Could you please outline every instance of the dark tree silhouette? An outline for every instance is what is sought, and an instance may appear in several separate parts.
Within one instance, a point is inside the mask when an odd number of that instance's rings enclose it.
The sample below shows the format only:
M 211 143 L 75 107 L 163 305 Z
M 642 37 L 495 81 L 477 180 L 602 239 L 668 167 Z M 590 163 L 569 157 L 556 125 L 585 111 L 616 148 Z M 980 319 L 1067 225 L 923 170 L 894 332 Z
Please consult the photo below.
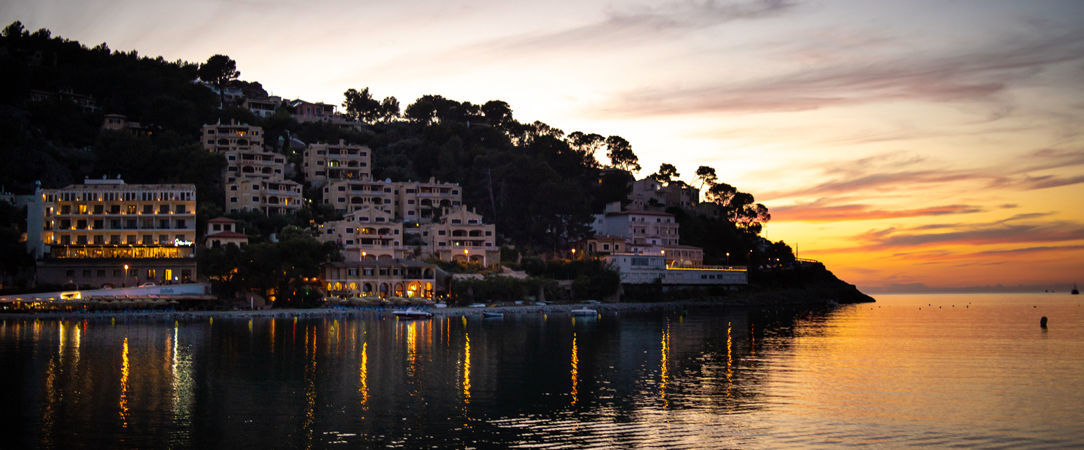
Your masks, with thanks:
M 237 69 L 235 61 L 226 55 L 217 54 L 210 57 L 205 63 L 200 65 L 197 74 L 200 79 L 212 83 L 219 91 L 220 101 L 220 105 L 224 106 L 224 91 L 231 81 L 239 78 L 240 73 Z
M 675 166 L 668 163 L 662 163 L 657 173 L 649 175 L 649 178 L 666 184 L 670 183 L 680 176 Z
M 607 156 L 611 162 L 611 166 L 623 170 L 630 172 L 638 172 L 641 168 L 638 162 L 638 158 L 633 151 L 630 142 L 619 136 L 609 136 L 605 141 L 607 149 Z

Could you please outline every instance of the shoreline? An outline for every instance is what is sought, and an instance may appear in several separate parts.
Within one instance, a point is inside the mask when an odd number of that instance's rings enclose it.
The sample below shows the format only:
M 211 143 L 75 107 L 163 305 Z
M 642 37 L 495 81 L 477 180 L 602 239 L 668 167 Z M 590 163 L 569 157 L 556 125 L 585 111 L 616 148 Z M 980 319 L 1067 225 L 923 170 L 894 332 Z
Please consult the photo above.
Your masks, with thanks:
M 503 313 L 512 316 L 539 314 L 570 314 L 571 309 L 588 308 L 596 310 L 599 314 L 616 313 L 643 313 L 676 311 L 707 308 L 750 308 L 809 307 L 859 303 L 855 301 L 841 301 L 800 289 L 782 290 L 750 291 L 722 297 L 706 297 L 682 300 L 647 302 L 588 303 L 583 302 L 537 305 L 532 304 L 487 306 L 483 308 L 460 306 L 441 308 L 429 306 L 420 309 L 433 313 L 434 318 L 479 315 L 484 311 Z M 162 310 L 132 311 L 87 311 L 0 313 L 0 320 L 73 320 L 114 321 L 118 319 L 155 322 L 168 321 L 199 321 L 217 318 L 226 320 L 243 319 L 307 319 L 373 317 L 394 318 L 392 312 L 406 307 L 392 306 L 345 307 L 340 306 L 326 307 L 313 308 L 166 311 Z

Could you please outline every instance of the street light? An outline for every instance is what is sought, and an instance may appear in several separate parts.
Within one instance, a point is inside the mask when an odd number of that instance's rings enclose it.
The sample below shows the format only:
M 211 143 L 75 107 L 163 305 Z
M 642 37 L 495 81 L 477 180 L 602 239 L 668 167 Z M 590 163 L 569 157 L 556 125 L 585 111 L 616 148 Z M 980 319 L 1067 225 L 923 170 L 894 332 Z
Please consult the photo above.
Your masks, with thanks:
M 124 284 L 126 287 L 127 279 L 128 275 L 129 265 L 126 264 L 122 267 L 124 267 Z
M 726 264 L 729 265 L 729 261 L 730 253 L 728 252 L 726 252 Z
M 572 259 L 575 259 L 576 249 L 574 248 L 571 249 Z

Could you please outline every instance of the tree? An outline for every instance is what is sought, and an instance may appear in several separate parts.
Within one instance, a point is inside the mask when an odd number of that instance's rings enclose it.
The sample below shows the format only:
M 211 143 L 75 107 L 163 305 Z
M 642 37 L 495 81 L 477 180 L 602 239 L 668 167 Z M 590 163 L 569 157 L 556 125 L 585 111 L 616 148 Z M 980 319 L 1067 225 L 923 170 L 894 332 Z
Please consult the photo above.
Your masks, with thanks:
M 14 21 L 3 29 L 2 36 L 8 39 L 16 39 L 21 37 L 26 34 L 23 24 L 19 21 Z
M 381 115 L 381 103 L 374 98 L 367 87 L 360 91 L 351 88 L 344 92 L 345 99 L 343 105 L 346 110 L 348 116 L 355 120 L 359 120 L 366 123 L 372 122 Z
M 638 172 L 641 168 L 638 162 L 638 158 L 632 150 L 631 144 L 626 140 L 619 136 L 609 136 L 605 141 L 607 149 L 607 157 L 610 159 L 612 167 L 631 172 Z
M 380 105 L 379 112 L 380 118 L 385 122 L 389 122 L 400 116 L 400 105 L 398 100 L 393 95 L 388 97 L 384 98 Z
M 217 54 L 210 57 L 205 63 L 200 65 L 197 71 L 197 75 L 201 80 L 212 83 L 219 90 L 220 101 L 220 105 L 224 105 L 224 91 L 231 81 L 239 78 L 240 74 L 236 67 L 236 61 L 225 55 Z
M 649 175 L 649 178 L 662 183 L 668 184 L 681 175 L 677 171 L 676 167 L 668 163 L 662 163 L 657 173 Z
M 706 185 L 710 187 L 714 185 L 717 181 L 717 177 L 715 169 L 711 167 L 707 166 L 699 166 L 696 172 L 697 177 L 701 182 L 700 188 L 702 188 Z
M 706 193 L 706 199 L 715 206 L 716 215 L 725 218 L 739 228 L 748 231 L 753 234 L 758 234 L 762 228 L 762 224 L 770 220 L 770 215 L 767 208 L 762 204 L 756 203 L 753 195 L 739 191 L 728 183 L 718 183 L 711 186 Z
M 506 102 L 498 100 L 491 100 L 481 106 L 481 111 L 487 121 L 493 126 L 503 128 L 514 122 L 512 110 Z

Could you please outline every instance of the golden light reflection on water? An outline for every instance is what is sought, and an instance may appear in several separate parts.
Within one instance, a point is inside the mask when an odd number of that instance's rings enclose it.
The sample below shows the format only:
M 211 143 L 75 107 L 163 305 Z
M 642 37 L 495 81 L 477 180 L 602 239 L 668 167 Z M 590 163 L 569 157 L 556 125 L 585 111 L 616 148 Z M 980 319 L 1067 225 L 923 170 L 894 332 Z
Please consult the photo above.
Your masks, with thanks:
M 727 398 L 731 398 L 731 393 L 733 373 L 732 339 L 732 322 L 728 322 L 727 330 L 726 345 L 727 358 L 726 367 L 726 374 L 727 384 L 725 394 Z
M 306 384 L 305 397 L 306 401 L 304 422 L 302 428 L 304 430 L 305 442 L 305 448 L 312 449 L 314 434 L 314 424 L 316 400 L 316 383 L 317 365 L 316 361 L 317 329 L 314 325 L 312 329 L 310 341 L 309 333 L 305 332 L 307 349 L 311 340 L 310 360 L 305 372 L 305 378 Z
M 82 328 L 78 325 L 74 328 L 73 339 L 73 363 L 74 367 L 78 368 L 79 363 L 81 354 Z M 86 322 L 83 322 L 83 327 L 86 327 Z
M 173 329 L 172 344 L 169 358 L 171 362 L 170 370 L 171 376 L 171 411 L 174 423 L 185 426 L 191 425 L 191 410 L 194 394 L 194 380 L 192 369 L 191 357 L 179 343 L 179 323 L 175 321 Z
M 121 389 L 119 404 L 119 416 L 123 428 L 127 428 L 128 423 L 127 419 L 129 411 L 127 394 L 128 388 L 129 366 L 129 350 L 128 339 L 126 336 L 123 341 L 122 352 L 122 359 L 120 385 Z
M 574 330 L 572 340 L 570 368 L 571 382 L 571 402 L 570 406 L 575 406 L 578 401 L 578 366 L 579 362 L 578 355 L 577 337 Z
M 463 364 L 462 387 L 462 391 L 465 405 L 469 405 L 471 394 L 471 385 L 470 378 L 471 364 L 470 341 L 469 334 L 465 330 L 464 335 L 464 357 Z
M 670 326 L 669 319 L 667 319 L 666 327 L 664 328 L 660 343 L 661 347 L 660 370 L 659 395 L 663 402 L 663 408 L 668 407 L 667 393 L 666 390 L 669 377 L 668 369 L 670 346 Z
M 368 380 L 368 373 L 367 342 L 363 342 L 361 357 L 361 362 L 359 370 L 359 393 L 361 397 L 361 405 L 366 408 L 369 397 Z
M 417 356 L 417 321 L 411 321 L 406 327 L 407 352 L 408 362 L 408 376 L 413 377 L 415 373 L 415 367 Z

